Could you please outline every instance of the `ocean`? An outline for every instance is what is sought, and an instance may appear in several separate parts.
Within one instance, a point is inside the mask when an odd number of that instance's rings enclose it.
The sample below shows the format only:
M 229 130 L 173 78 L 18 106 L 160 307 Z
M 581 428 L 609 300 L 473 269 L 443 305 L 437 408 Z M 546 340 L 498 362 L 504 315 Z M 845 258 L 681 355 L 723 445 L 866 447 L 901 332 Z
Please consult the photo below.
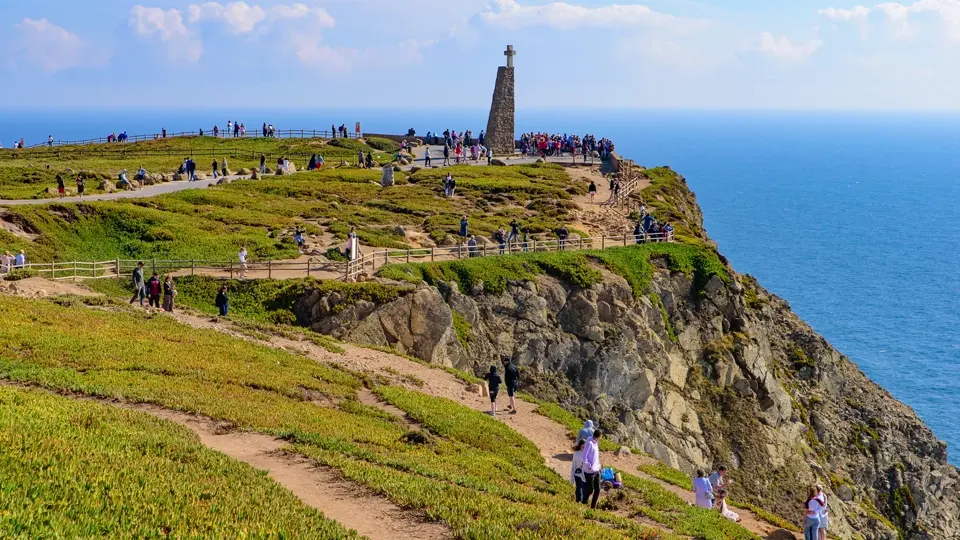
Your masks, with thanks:
M 754 274 L 767 289 L 788 300 L 794 311 L 896 398 L 911 406 L 951 449 L 951 462 L 960 463 L 960 332 L 960 143 L 960 114 L 869 112 L 783 112 L 595 110 L 519 110 L 517 130 L 589 133 L 613 139 L 621 154 L 647 166 L 668 165 L 685 176 L 703 208 L 707 230 L 738 272 Z M 130 134 L 207 129 L 236 119 L 253 128 L 266 121 L 282 129 L 322 129 L 346 123 L 351 130 L 358 120 L 366 132 L 397 133 L 471 129 L 477 134 L 486 124 L 485 110 L 429 111 L 340 110 L 248 111 L 106 111 L 0 112 L 0 140 L 6 149 L 22 136 L 29 143 L 43 142 L 49 134 L 60 139 L 89 138 L 126 130 Z

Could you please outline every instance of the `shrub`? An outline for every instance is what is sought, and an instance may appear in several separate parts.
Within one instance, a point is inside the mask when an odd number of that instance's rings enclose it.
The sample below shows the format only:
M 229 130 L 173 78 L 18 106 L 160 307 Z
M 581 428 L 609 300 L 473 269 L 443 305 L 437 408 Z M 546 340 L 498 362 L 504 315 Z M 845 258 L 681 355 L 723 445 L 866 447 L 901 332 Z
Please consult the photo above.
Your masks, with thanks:
M 371 137 L 365 139 L 366 144 L 373 149 L 385 152 L 396 152 L 400 150 L 400 144 L 392 140 L 378 137 Z

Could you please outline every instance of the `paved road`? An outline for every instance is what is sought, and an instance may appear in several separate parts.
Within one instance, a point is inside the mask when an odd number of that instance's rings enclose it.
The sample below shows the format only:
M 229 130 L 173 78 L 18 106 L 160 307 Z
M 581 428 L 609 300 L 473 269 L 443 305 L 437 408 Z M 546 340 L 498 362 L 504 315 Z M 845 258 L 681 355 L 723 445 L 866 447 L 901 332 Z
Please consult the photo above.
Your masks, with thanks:
M 119 191 L 112 193 L 106 193 L 87 195 L 83 197 L 73 196 L 58 198 L 9 200 L 0 200 L 0 207 L 7 206 L 39 205 L 43 204 L 100 201 L 150 197 L 193 189 L 205 188 L 216 183 L 219 179 L 208 178 L 194 182 L 182 181 L 160 183 L 150 186 L 146 186 L 136 191 Z M 534 164 L 537 160 L 537 156 L 523 157 L 516 155 L 501 158 L 509 165 Z M 429 146 L 432 160 L 431 166 L 438 168 L 442 167 L 443 159 L 443 146 Z M 422 167 L 426 146 L 414 148 L 415 164 L 401 168 L 407 171 L 415 166 Z M 547 162 L 562 164 L 573 164 L 573 159 L 569 155 L 561 158 L 555 157 L 548 157 Z M 463 162 L 472 166 L 487 166 L 486 160 L 473 161 L 468 160 Z M 588 158 L 588 163 L 601 164 L 600 159 Z M 235 175 L 227 177 L 233 180 L 249 177 Z M 576 164 L 583 164 L 583 159 L 579 156 Z

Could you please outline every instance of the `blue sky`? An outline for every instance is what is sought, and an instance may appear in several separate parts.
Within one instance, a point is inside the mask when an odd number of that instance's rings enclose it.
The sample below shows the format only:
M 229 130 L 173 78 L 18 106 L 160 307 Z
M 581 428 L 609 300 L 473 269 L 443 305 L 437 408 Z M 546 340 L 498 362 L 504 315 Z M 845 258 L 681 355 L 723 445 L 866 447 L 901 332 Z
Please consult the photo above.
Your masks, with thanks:
M 2 0 L 0 43 L 6 61 L 0 60 L 0 108 L 152 107 L 163 108 L 246 107 L 433 107 L 478 109 L 488 106 L 495 71 L 507 42 L 517 47 L 518 105 L 528 107 L 959 109 L 960 97 L 960 0 L 911 0 L 862 4 L 845 0 L 730 0 L 723 2 L 683 0 L 618 1 L 592 0 L 255 0 L 240 1 L 127 0 Z

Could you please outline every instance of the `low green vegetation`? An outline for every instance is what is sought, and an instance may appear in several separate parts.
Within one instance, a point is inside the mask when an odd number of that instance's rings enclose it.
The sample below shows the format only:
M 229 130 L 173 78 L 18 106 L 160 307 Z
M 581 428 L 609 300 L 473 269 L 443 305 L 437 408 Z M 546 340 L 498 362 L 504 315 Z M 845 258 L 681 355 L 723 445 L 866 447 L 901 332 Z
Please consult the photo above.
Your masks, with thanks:
M 72 537 L 132 537 L 143 538 L 168 537 L 288 537 L 353 538 L 357 537 L 312 509 L 258 471 L 205 448 L 194 434 L 179 426 L 142 413 L 56 396 L 43 391 L 0 386 L 0 461 L 4 495 L 0 500 L 0 536 L 11 538 Z
M 504 292 L 509 281 L 533 280 L 539 275 L 551 275 L 579 287 L 586 288 L 601 281 L 603 276 L 592 263 L 598 263 L 628 280 L 636 296 L 647 294 L 654 270 L 653 259 L 663 260 L 671 270 L 687 273 L 697 283 L 702 284 L 715 275 L 728 282 L 730 275 L 714 251 L 694 245 L 667 243 L 653 243 L 634 246 L 577 252 L 542 252 L 493 257 L 482 257 L 435 263 L 398 264 L 385 267 L 378 273 L 380 277 L 413 283 L 425 282 L 434 285 L 444 282 L 457 282 L 461 290 L 469 292 L 481 285 L 484 293 L 497 294 Z
M 641 471 L 651 476 L 678 487 L 685 489 L 691 489 L 692 483 L 692 478 L 687 474 L 659 462 L 652 463 L 644 464 L 639 467 Z

